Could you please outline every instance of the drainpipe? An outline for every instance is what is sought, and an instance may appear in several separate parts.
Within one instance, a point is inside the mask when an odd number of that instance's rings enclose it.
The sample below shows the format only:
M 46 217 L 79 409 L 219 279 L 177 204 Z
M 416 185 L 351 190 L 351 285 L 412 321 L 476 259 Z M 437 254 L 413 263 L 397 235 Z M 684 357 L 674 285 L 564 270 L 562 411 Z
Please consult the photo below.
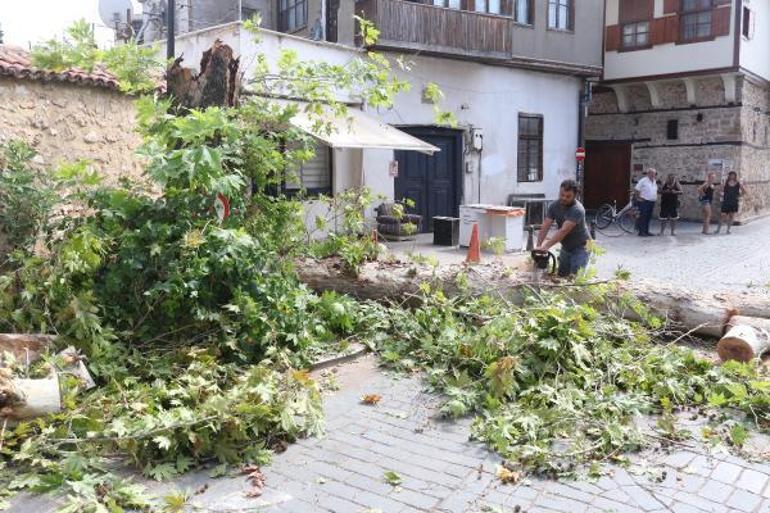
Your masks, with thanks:
M 582 90 L 579 96 L 579 103 L 577 139 L 577 147 L 584 147 L 585 143 L 585 118 L 586 120 L 588 106 L 591 100 L 591 85 L 588 80 L 584 78 L 582 81 Z M 579 186 L 579 196 L 582 200 L 583 178 L 583 162 L 576 161 L 576 180 Z
M 175 56 L 175 8 L 175 0 L 168 0 L 167 7 L 167 59 L 173 59 Z

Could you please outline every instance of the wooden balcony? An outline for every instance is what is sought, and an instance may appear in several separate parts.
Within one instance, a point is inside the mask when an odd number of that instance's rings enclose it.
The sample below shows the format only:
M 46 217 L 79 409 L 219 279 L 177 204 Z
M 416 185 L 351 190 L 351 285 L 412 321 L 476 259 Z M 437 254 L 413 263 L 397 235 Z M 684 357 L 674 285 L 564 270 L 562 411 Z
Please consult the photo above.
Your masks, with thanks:
M 373 22 L 381 34 L 375 46 L 382 48 L 418 51 L 429 54 L 482 59 L 510 59 L 512 55 L 512 20 L 509 16 L 495 15 L 433 6 L 429 4 L 400 0 L 357 0 L 356 5 L 356 13 Z

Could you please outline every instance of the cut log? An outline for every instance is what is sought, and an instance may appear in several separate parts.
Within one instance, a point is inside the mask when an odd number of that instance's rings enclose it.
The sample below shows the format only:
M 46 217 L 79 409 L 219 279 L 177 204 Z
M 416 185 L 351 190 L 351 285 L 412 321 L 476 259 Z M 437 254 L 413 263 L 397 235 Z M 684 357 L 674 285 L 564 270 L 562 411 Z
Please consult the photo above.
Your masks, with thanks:
M 770 319 L 748 317 L 742 316 L 734 316 L 730 321 L 727 332 L 717 345 L 718 354 L 723 361 L 732 360 L 747 362 L 760 357 L 770 346 Z
M 0 421 L 14 421 L 37 417 L 61 411 L 60 393 L 58 375 L 54 372 L 50 377 L 43 379 L 0 379 Z
M 202 109 L 213 106 L 228 107 L 237 106 L 241 86 L 240 59 L 235 57 L 231 47 L 217 39 L 209 50 L 205 51 L 202 56 L 198 74 L 191 69 L 182 66 L 183 57 L 178 57 L 167 71 L 167 93 L 172 97 L 174 106 L 183 109 Z
M 357 275 L 348 272 L 338 258 L 318 260 L 308 259 L 297 261 L 296 268 L 300 280 L 318 292 L 329 290 L 366 300 L 389 300 L 407 304 L 419 301 L 420 284 L 425 283 L 443 291 L 447 296 L 493 294 L 500 295 L 515 304 L 521 304 L 528 290 L 545 290 L 557 288 L 576 300 L 583 302 L 591 299 L 593 293 L 590 287 L 533 279 L 534 273 L 510 270 L 499 264 L 469 266 L 459 265 L 432 267 L 424 264 L 386 261 L 364 263 Z M 658 283 L 642 281 L 619 281 L 613 294 L 620 295 L 628 293 L 654 312 L 686 331 L 691 331 L 695 334 L 717 338 L 723 336 L 725 324 L 736 314 L 770 319 L 770 297 L 758 295 L 699 294 Z M 628 308 L 621 313 L 626 318 L 637 320 L 637 315 Z
M 4 362 L 6 357 L 6 353 L 12 355 L 18 363 L 30 363 L 38 359 L 42 353 L 52 345 L 56 336 L 41 334 L 0 334 L 0 367 Z

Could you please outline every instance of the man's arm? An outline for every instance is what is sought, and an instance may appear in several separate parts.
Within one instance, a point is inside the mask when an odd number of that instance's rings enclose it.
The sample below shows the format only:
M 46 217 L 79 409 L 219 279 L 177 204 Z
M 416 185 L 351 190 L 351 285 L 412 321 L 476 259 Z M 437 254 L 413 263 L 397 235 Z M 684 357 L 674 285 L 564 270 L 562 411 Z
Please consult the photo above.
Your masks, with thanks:
M 540 249 L 547 250 L 563 240 L 576 225 L 576 222 L 569 220 L 565 220 L 561 228 L 546 242 L 538 245 Z
M 538 248 L 542 245 L 543 242 L 546 238 L 551 226 L 553 222 L 553 219 L 546 217 L 543 222 L 540 229 L 535 247 Z

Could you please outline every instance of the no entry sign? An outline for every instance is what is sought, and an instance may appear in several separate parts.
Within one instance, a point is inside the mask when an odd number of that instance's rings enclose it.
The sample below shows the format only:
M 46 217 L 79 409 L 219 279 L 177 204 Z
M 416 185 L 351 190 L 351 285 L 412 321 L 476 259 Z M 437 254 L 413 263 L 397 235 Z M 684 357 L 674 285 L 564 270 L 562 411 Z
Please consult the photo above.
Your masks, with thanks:
M 584 147 L 578 147 L 575 153 L 575 157 L 577 161 L 584 161 L 585 159 L 586 154 L 585 149 Z

